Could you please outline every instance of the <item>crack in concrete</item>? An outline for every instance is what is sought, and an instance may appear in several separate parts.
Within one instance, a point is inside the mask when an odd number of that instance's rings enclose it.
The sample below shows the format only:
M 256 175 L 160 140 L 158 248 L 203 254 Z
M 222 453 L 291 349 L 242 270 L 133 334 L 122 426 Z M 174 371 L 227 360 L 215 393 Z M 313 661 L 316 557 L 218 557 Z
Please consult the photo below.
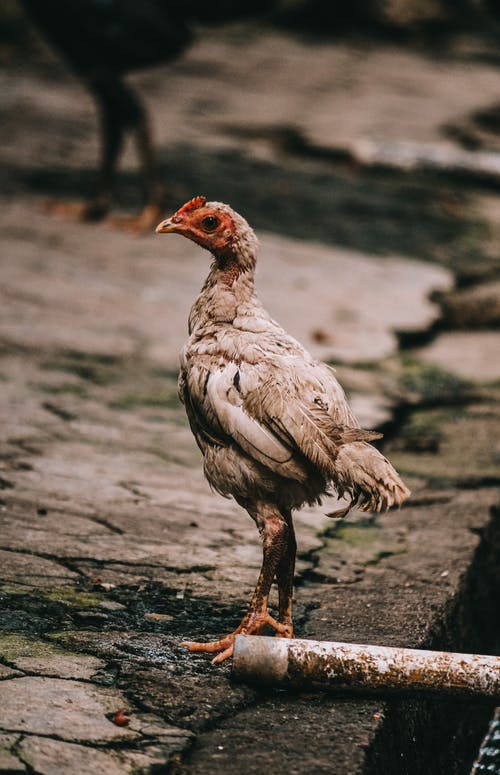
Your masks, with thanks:
M 134 495 L 145 500 L 151 500 L 151 496 L 149 494 L 142 492 L 139 488 L 136 483 L 124 481 L 120 481 L 119 485 Z
M 139 560 L 135 561 L 129 560 L 113 559 L 97 560 L 93 558 L 80 557 L 76 558 L 65 558 L 83 564 L 93 563 L 97 569 L 104 569 L 108 566 L 115 566 L 113 565 L 142 569 L 140 568 L 155 569 L 160 568 L 168 572 L 174 572 L 179 575 L 194 573 L 206 573 L 217 569 L 217 565 L 206 565 L 202 564 L 181 568 L 174 566 L 168 565 L 160 561 L 153 563 Z
M 17 740 L 14 743 L 10 749 L 10 753 L 16 758 L 17 758 L 19 762 L 25 766 L 26 772 L 33 775 L 37 775 L 36 771 L 33 768 L 23 755 L 20 748 L 26 736 L 27 735 L 21 734 Z
M 85 515 L 84 519 L 85 518 L 91 521 L 108 529 L 112 533 L 120 535 L 124 535 L 125 531 L 121 528 L 113 524 L 106 519 L 102 517 Z

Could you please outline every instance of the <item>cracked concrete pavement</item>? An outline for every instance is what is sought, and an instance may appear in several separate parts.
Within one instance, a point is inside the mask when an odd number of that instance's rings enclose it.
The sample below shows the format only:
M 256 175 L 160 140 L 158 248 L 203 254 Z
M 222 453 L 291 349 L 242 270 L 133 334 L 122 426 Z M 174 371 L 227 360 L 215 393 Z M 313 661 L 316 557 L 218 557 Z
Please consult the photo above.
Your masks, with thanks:
M 95 153 L 94 115 L 88 97 L 56 62 L 38 71 L 29 65 L 7 68 L 1 76 L 4 101 L 0 151 L 7 176 L 2 198 L 0 339 L 1 343 L 0 534 L 0 771 L 47 774 L 95 770 L 102 772 L 251 773 L 285 768 L 292 773 L 465 773 L 487 724 L 489 708 L 438 701 L 384 701 L 262 691 L 231 683 L 228 664 L 215 669 L 204 656 L 187 655 L 178 645 L 186 637 L 214 638 L 235 627 L 253 587 L 260 562 L 257 530 L 236 505 L 211 493 L 203 479 L 200 458 L 176 395 L 177 353 L 185 337 L 187 312 L 207 270 L 207 255 L 180 238 L 134 237 L 105 227 L 51 219 L 40 213 L 40 199 L 60 187 L 69 196 L 88 180 Z M 215 30 L 172 67 L 134 77 L 153 111 L 173 208 L 194 193 L 231 201 L 257 226 L 263 247 L 258 280 L 261 298 L 280 321 L 320 357 L 335 362 L 362 424 L 387 430 L 385 450 L 411 485 L 415 497 L 401 512 L 371 519 L 359 514 L 333 526 L 319 507 L 298 513 L 297 633 L 304 637 L 494 652 L 499 640 L 493 614 L 498 581 L 493 565 L 498 552 L 500 460 L 500 395 L 498 365 L 498 205 L 493 194 L 424 177 L 341 169 L 285 148 L 282 133 L 290 127 L 324 148 L 346 145 L 353 138 L 444 142 L 440 127 L 495 98 L 498 73 L 493 65 L 470 61 L 469 48 L 460 41 L 448 60 L 398 47 L 308 43 L 279 33 L 239 27 Z M 464 290 L 455 291 L 455 279 L 493 297 L 490 317 L 479 324 Z M 119 184 L 123 207 L 137 206 L 132 158 L 128 154 Z M 130 722 L 120 727 L 111 721 L 119 709 L 129 714 Z

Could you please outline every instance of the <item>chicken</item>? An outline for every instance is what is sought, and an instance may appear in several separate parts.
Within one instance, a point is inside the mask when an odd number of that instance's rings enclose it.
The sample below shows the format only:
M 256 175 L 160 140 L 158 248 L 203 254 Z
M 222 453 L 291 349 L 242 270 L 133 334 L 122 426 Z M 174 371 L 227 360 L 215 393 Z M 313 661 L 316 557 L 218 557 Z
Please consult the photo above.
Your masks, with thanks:
M 280 637 L 293 637 L 292 601 L 296 546 L 291 512 L 305 504 L 317 503 L 333 489 L 339 496 L 350 495 L 350 506 L 334 516 L 344 516 L 355 503 L 364 511 L 377 511 L 400 505 L 411 494 L 389 462 L 370 442 L 381 435 L 360 428 L 330 367 L 317 361 L 266 312 L 254 292 L 254 277 L 258 245 L 256 236 L 245 220 L 224 203 L 210 202 L 200 195 L 187 203 L 172 216 L 158 225 L 156 232 L 181 234 L 212 253 L 213 259 L 210 272 L 189 314 L 189 338 L 182 351 L 180 361 L 179 391 L 193 433 L 204 458 L 204 473 L 211 487 L 224 496 L 233 496 L 255 521 L 263 543 L 263 564 L 249 608 L 236 630 L 218 641 L 205 643 L 189 642 L 185 644 L 193 652 L 219 652 L 213 662 L 221 662 L 232 655 L 235 634 L 261 634 L 268 624 Z M 268 612 L 268 597 L 275 577 L 278 585 L 279 607 L 277 620 Z

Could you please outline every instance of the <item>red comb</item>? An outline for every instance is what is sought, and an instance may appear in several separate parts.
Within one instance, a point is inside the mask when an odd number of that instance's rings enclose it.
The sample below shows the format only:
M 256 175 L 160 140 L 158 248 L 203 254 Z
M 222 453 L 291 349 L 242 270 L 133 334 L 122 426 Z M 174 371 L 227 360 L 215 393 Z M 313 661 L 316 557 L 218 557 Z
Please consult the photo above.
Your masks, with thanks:
M 206 204 L 206 197 L 202 196 L 197 196 L 192 199 L 183 205 L 176 213 L 176 215 L 183 215 L 187 213 L 202 207 Z

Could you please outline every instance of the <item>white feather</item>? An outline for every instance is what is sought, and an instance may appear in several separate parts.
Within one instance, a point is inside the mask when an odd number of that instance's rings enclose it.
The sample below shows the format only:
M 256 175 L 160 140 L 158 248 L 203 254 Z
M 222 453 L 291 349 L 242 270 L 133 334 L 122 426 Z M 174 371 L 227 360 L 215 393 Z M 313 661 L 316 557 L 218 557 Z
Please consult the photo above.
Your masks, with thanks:
M 211 373 L 206 386 L 206 393 L 212 409 L 223 431 L 229 436 L 249 455 L 282 476 L 297 479 L 302 482 L 306 476 L 305 471 L 294 461 L 292 450 L 257 421 L 243 410 L 241 398 L 235 398 L 234 380 L 238 370 L 237 364 L 231 363 L 226 367 Z M 229 395 L 233 400 L 229 401 Z

